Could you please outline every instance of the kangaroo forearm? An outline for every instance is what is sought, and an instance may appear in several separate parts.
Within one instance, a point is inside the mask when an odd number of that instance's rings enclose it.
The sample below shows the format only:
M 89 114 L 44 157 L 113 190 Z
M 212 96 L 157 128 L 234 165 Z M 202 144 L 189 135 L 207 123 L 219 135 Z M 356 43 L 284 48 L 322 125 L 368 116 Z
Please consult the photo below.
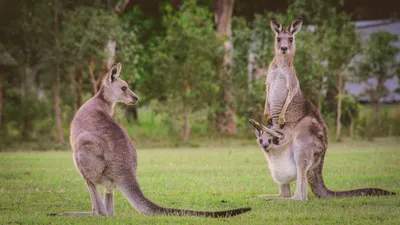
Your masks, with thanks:
M 287 97 L 284 104 L 281 112 L 279 116 L 283 118 L 285 115 L 287 109 L 289 105 L 293 98 L 293 89 L 291 88 L 289 88 Z
M 266 84 L 266 89 L 265 102 L 264 111 L 264 115 L 265 119 L 269 119 L 270 115 L 268 103 L 268 93 L 269 91 L 268 84 Z

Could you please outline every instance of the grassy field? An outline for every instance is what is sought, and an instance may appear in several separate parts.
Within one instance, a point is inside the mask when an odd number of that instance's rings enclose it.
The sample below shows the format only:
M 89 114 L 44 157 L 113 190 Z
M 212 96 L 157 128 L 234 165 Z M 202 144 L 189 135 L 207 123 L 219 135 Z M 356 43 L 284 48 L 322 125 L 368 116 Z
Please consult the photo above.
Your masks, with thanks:
M 400 195 L 387 197 L 364 197 L 344 199 L 316 199 L 309 190 L 309 201 L 265 201 L 261 199 L 252 199 L 251 196 L 266 193 L 277 193 L 277 186 L 271 178 L 262 154 L 255 143 L 251 146 L 244 146 L 209 148 L 149 149 L 138 149 L 139 164 L 138 175 L 141 186 L 148 198 L 159 204 L 164 206 L 202 210 L 223 210 L 240 207 L 253 207 L 251 212 L 233 218 L 217 219 L 190 217 L 154 217 L 144 216 L 135 211 L 118 190 L 116 194 L 116 216 L 106 218 L 102 217 L 51 217 L 46 214 L 69 211 L 91 211 L 91 205 L 86 186 L 74 167 L 70 152 L 30 152 L 0 153 L 0 224 L 378 224 L 400 224 Z M 326 157 L 324 173 L 326 184 L 330 189 L 339 190 L 366 187 L 379 187 L 400 193 L 400 138 L 378 139 L 374 142 L 347 141 L 343 143 L 331 144 Z

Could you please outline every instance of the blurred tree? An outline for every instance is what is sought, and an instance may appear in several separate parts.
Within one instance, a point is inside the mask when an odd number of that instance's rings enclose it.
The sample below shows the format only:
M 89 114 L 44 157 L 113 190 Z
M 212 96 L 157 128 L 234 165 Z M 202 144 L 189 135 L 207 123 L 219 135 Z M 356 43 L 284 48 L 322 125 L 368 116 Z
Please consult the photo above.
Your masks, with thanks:
M 184 143 L 188 143 L 191 129 L 189 117 L 192 113 L 214 104 L 215 94 L 220 89 L 215 79 L 215 74 L 214 61 L 218 44 L 213 28 L 213 24 L 211 18 L 211 14 L 207 8 L 196 5 L 196 1 L 192 0 L 184 3 L 179 11 L 174 13 L 171 6 L 166 6 L 167 15 L 162 19 L 166 28 L 166 33 L 165 37 L 158 40 L 157 45 L 153 51 L 154 75 L 156 80 L 162 81 L 163 96 L 165 96 L 163 111 L 164 109 L 172 118 L 178 116 L 177 120 L 183 117 L 183 132 L 182 139 Z
M 141 48 L 137 40 L 136 35 L 134 30 L 129 30 L 127 25 L 119 19 L 117 14 L 100 8 L 90 7 L 77 7 L 75 10 L 67 12 L 65 16 L 62 46 L 64 51 L 66 67 L 73 67 L 76 72 L 75 85 L 78 85 L 76 94 L 77 98 L 81 98 L 80 85 L 81 76 L 88 77 L 91 82 L 93 95 L 97 92 L 103 77 L 116 58 L 123 63 L 130 66 L 123 71 L 131 71 L 135 69 L 137 58 L 137 53 Z M 118 45 L 118 51 L 115 50 Z
M 372 77 L 376 80 L 376 84 L 372 84 L 364 90 L 366 95 L 369 97 L 375 108 L 374 112 L 375 124 L 378 128 L 381 124 L 381 111 L 380 113 L 381 98 L 387 96 L 388 91 L 385 85 L 386 81 L 396 76 L 396 74 L 400 74 L 400 64 L 396 58 L 400 52 L 400 48 L 395 45 L 399 40 L 398 35 L 390 33 L 386 31 L 378 31 L 370 34 L 366 47 L 363 50 L 363 59 L 356 63 L 356 69 L 354 75 L 358 82 L 370 82 Z
M 343 114 L 341 118 L 342 122 L 343 125 L 348 127 L 349 135 L 349 137 L 353 138 L 354 137 L 355 125 L 359 117 L 360 111 L 360 104 L 359 104 L 354 96 L 346 95 L 344 95 L 342 101 Z
M 22 138 L 29 141 L 33 127 L 33 123 L 35 116 L 32 105 L 36 100 L 38 72 L 42 69 L 41 58 L 45 51 L 46 47 L 55 42 L 52 38 L 52 20 L 48 20 L 52 17 L 52 12 L 47 9 L 48 5 L 48 1 L 42 0 L 34 3 L 29 1 L 25 1 L 19 2 L 20 8 L 20 17 L 10 23 L 10 27 L 7 27 L 5 46 L 18 63 L 19 67 L 17 70 L 12 72 L 13 78 L 5 78 L 12 82 L 15 88 L 17 82 L 21 83 L 19 91 L 21 96 L 20 113 L 13 115 L 14 118 L 8 117 L 9 120 L 14 120 L 20 129 Z
M 15 60 L 8 52 L 3 45 L 3 44 L 0 43 L 0 129 L 2 128 L 3 122 L 2 124 L 3 116 L 3 106 L 5 101 L 6 91 L 5 77 L 4 73 L 6 68 L 17 66 L 17 62 Z
M 342 105 L 342 101 L 344 94 L 343 90 L 345 81 L 344 82 L 343 76 L 349 66 L 350 62 L 359 51 L 360 47 L 360 40 L 358 35 L 356 31 L 354 23 L 351 22 L 349 16 L 345 14 L 333 14 L 331 19 L 333 23 L 327 26 L 329 26 L 326 31 L 327 38 L 326 49 L 325 55 L 326 55 L 328 62 L 328 68 L 332 73 L 337 75 L 337 102 L 336 125 L 336 139 L 337 141 L 341 140 L 341 123 Z
M 91 82 L 93 94 L 96 93 L 104 72 L 104 70 L 101 65 L 99 69 L 94 65 L 99 65 L 108 64 L 108 62 L 104 63 L 102 61 L 107 61 L 115 55 L 115 39 L 117 35 L 116 30 L 118 23 L 118 16 L 100 8 L 88 7 L 77 7 L 76 9 L 65 13 L 64 26 L 62 41 L 65 58 L 66 59 L 65 63 L 86 75 L 87 74 Z
M 216 123 L 218 132 L 233 135 L 237 133 L 237 130 L 235 118 L 235 112 L 233 102 L 234 97 L 232 91 L 233 91 L 232 82 L 232 68 L 234 63 L 232 59 L 232 55 L 233 47 L 232 42 L 231 19 L 234 1 L 235 0 L 215 0 L 215 24 L 218 38 L 223 42 L 223 55 L 216 57 L 216 73 L 220 80 L 221 89 L 220 92 L 220 103 L 217 107 Z
M 140 104 L 144 105 L 148 104 L 150 100 L 160 98 L 163 94 L 158 85 L 156 84 L 161 83 L 154 79 L 152 65 L 153 46 L 159 36 L 161 35 L 159 30 L 155 29 L 154 20 L 144 14 L 140 8 L 136 7 L 120 15 L 124 30 L 134 32 L 137 36 L 137 41 L 141 45 L 135 45 L 137 49 L 129 53 L 135 52 L 134 58 L 131 57 L 134 63 L 130 63 L 127 59 L 124 65 L 129 66 L 129 69 L 123 71 L 129 71 L 133 75 L 129 76 L 129 82 L 132 84 L 131 89 L 138 93 L 140 97 Z M 138 105 L 125 107 L 125 115 L 127 120 L 139 122 Z M 128 42 L 126 42 L 126 44 L 120 45 L 123 49 L 132 45 Z M 122 57 L 117 57 L 120 58 L 126 58 Z
M 54 39 L 56 52 L 55 57 L 55 63 L 54 65 L 56 70 L 55 95 L 54 94 L 55 102 L 55 118 L 57 126 L 58 140 L 59 144 L 63 144 L 64 142 L 64 138 L 62 126 L 62 119 L 60 103 L 61 80 L 60 69 L 60 55 L 59 32 L 59 24 L 60 5 L 58 1 L 59 0 L 55 0 L 54 3 Z

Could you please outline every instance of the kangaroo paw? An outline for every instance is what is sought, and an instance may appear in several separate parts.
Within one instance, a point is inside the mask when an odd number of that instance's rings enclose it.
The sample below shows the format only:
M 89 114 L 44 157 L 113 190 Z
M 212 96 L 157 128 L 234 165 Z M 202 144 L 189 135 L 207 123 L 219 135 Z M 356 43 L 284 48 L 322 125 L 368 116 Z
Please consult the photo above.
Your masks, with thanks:
M 283 128 L 286 122 L 285 118 L 283 117 L 279 117 L 278 123 L 281 129 Z

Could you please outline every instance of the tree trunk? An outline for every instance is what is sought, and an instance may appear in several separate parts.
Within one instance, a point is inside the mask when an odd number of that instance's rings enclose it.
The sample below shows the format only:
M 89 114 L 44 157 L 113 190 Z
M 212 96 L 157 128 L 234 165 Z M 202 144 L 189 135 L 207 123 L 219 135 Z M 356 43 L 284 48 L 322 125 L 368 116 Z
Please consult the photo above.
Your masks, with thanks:
M 187 145 L 190 137 L 191 129 L 189 119 L 190 114 L 189 110 L 185 108 L 184 111 L 184 123 L 183 132 L 184 130 L 183 137 L 183 142 L 186 146 Z
M 22 126 L 22 138 L 25 140 L 27 140 L 29 135 L 29 127 L 28 110 L 28 92 L 27 77 L 27 73 L 29 73 L 29 69 L 28 66 L 25 65 L 22 69 L 21 83 L 22 97 L 22 108 L 21 106 L 23 123 Z
M 108 53 L 108 57 L 105 59 L 104 64 L 104 68 L 105 74 L 110 70 L 115 61 L 116 47 L 116 41 L 112 40 L 108 40 L 107 45 L 107 47 L 106 52 Z
M 2 96 L 5 96 L 5 88 L 3 74 L 1 70 L 0 73 L 0 129 L 2 126 L 2 121 L 3 117 L 2 113 L 4 101 L 4 97 Z
M 338 75 L 338 87 L 337 104 L 337 110 L 336 127 L 336 141 L 340 141 L 341 139 L 341 114 L 342 96 L 342 85 L 343 81 L 342 72 L 339 72 Z
M 326 98 L 325 100 L 327 108 L 326 107 L 327 112 L 331 113 L 335 112 L 336 109 L 337 111 L 337 100 L 335 97 L 337 96 L 338 92 L 336 85 L 333 84 L 333 82 L 329 82 L 329 78 L 328 80 L 327 87 Z
M 60 99 L 60 89 L 61 84 L 60 77 L 60 70 L 58 66 L 56 68 L 56 76 L 55 95 L 55 117 L 57 125 L 58 140 L 59 144 L 64 144 L 64 139 L 62 123 L 62 117 Z
M 351 110 L 347 109 L 348 115 L 350 119 L 349 133 L 349 137 L 352 138 L 354 137 L 354 121 L 353 116 L 351 112 Z
M 188 108 L 186 102 L 186 98 L 183 102 L 184 106 L 184 116 L 183 114 L 184 119 L 183 136 L 182 140 L 185 145 L 188 144 L 188 143 L 190 136 L 191 129 L 189 119 L 190 114 L 190 110 Z M 189 94 L 189 90 L 190 86 L 189 87 L 189 82 L 186 80 L 184 84 L 185 97 L 186 96 Z
M 221 87 L 220 104 L 217 109 L 216 121 L 217 123 L 217 130 L 222 133 L 229 134 L 233 135 L 237 133 L 236 123 L 235 118 L 235 113 L 233 107 L 233 98 L 231 85 L 232 79 L 231 75 L 232 71 L 232 39 L 230 22 L 231 18 L 234 0 L 215 0 L 215 21 L 216 25 L 217 35 L 220 39 L 224 41 L 224 57 L 217 57 L 216 64 L 217 62 L 216 69 L 217 75 L 221 82 Z
M 56 75 L 55 94 L 54 98 L 55 102 L 55 117 L 57 125 L 58 140 L 59 144 L 64 144 L 64 138 L 62 124 L 62 116 L 60 103 L 61 77 L 60 72 L 59 59 L 58 55 L 56 57 Z M 58 16 L 58 6 L 59 8 L 58 0 L 55 0 L 54 5 L 54 22 L 55 42 L 57 50 L 57 54 L 58 54 L 59 44 L 58 37 L 59 30 L 58 23 L 59 23 Z
M 248 81 L 247 79 L 248 85 L 248 94 L 251 94 L 253 91 L 253 81 L 255 66 L 254 68 L 255 60 L 255 54 L 253 52 L 249 52 L 248 57 Z
M 89 70 L 90 80 L 92 85 L 93 95 L 95 95 L 98 91 L 98 81 L 95 77 L 94 73 L 95 67 L 94 57 L 92 56 L 90 57 Z
M 136 122 L 137 124 L 138 120 L 138 112 L 137 105 L 132 105 L 134 106 L 129 106 L 125 108 L 125 116 L 126 120 L 130 123 L 133 121 Z M 133 117 L 133 120 L 132 119 Z
M 83 74 L 83 72 L 81 68 L 80 70 L 76 71 L 75 78 L 75 83 L 74 81 L 75 87 L 75 107 L 76 111 L 79 109 L 82 104 L 83 95 L 82 92 L 82 86 L 83 78 L 82 80 Z
M 323 83 L 322 79 L 321 82 L 318 88 L 317 93 L 317 108 L 320 113 L 321 113 L 322 109 L 322 90 L 323 86 L 322 81 Z
M 379 127 L 380 127 L 381 123 L 380 106 L 380 99 L 382 96 L 382 90 L 384 85 L 384 81 L 382 78 L 378 78 L 377 83 L 375 94 L 374 103 L 375 124 Z

